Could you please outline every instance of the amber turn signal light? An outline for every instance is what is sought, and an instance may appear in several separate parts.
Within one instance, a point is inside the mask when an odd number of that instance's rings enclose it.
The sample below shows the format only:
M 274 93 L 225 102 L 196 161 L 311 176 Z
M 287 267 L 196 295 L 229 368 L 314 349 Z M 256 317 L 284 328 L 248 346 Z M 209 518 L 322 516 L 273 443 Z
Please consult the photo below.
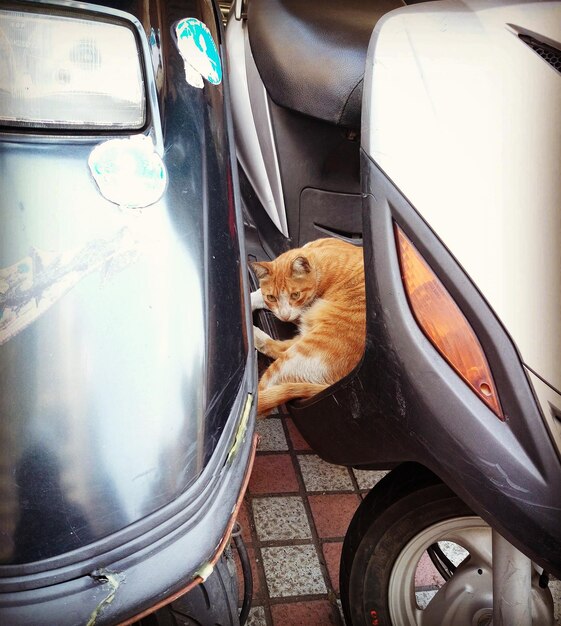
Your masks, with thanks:
M 395 231 L 400 261 L 402 278 L 410 306 L 418 324 L 432 344 L 450 365 L 486 405 L 503 421 L 504 417 L 493 378 L 486 358 L 481 345 L 471 326 L 451 296 L 412 243 L 396 224 Z

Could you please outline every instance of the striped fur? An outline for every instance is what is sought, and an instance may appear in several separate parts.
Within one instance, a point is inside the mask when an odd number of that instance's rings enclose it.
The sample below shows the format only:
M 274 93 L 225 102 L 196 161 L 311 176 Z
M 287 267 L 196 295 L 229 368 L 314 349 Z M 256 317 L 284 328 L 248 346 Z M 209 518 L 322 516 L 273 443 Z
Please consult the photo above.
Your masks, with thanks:
M 255 344 L 257 349 L 274 360 L 262 376 L 259 385 L 258 414 L 262 416 L 276 406 L 293 399 L 310 397 L 350 373 L 363 356 L 365 337 L 365 299 L 363 253 L 361 248 L 335 239 L 318 239 L 301 248 L 288 251 L 271 262 L 254 263 L 253 267 L 260 281 L 260 290 L 252 294 L 252 307 L 268 307 L 279 319 L 296 323 L 299 331 L 293 339 L 282 341 L 273 339 L 259 329 L 254 329 Z

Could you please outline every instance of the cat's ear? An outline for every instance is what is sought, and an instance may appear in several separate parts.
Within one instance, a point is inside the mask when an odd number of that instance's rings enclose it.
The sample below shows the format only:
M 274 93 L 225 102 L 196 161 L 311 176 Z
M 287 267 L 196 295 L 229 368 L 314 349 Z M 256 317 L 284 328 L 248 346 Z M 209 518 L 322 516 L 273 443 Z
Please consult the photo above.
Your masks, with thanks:
M 311 272 L 311 268 L 309 262 L 306 257 L 302 256 L 298 256 L 292 263 L 292 276 L 294 277 L 303 276 Z
M 251 266 L 255 273 L 256 277 L 260 280 L 264 278 L 270 274 L 269 263 L 267 262 L 252 262 Z

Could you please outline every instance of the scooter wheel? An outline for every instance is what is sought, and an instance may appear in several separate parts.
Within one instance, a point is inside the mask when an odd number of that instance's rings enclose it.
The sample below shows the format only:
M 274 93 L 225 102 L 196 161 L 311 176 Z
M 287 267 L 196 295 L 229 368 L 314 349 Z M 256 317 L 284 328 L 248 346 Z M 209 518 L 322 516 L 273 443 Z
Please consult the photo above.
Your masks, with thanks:
M 492 572 L 490 558 L 491 529 L 479 518 L 447 487 L 429 471 L 415 464 L 406 464 L 392 471 L 370 492 L 356 512 L 345 537 L 341 560 L 340 575 L 341 600 L 347 624 L 354 626 L 415 626 L 419 624 L 486 624 L 490 622 L 492 602 Z M 438 543 L 447 540 L 465 548 L 455 558 L 466 563 L 468 555 L 470 567 L 458 568 L 453 575 L 447 569 L 448 564 L 454 571 L 454 565 L 444 553 L 438 565 L 449 579 L 440 578 L 440 585 L 455 585 L 459 594 L 470 576 L 476 587 L 472 601 L 464 595 L 461 602 L 449 602 L 447 606 L 429 585 L 419 586 L 419 563 L 431 566 L 427 556 L 427 548 L 440 545 L 455 551 L 453 545 Z M 435 586 L 438 590 L 438 572 L 433 568 Z M 423 606 L 432 591 L 435 601 Z

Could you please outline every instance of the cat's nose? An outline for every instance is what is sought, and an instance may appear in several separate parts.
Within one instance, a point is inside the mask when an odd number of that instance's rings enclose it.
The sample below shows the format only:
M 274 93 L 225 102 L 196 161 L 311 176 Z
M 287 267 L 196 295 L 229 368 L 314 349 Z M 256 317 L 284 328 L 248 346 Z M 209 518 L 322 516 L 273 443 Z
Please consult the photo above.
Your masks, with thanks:
M 277 317 L 283 321 L 289 321 L 291 315 L 291 311 L 289 307 L 281 305 L 278 310 L 277 315 Z

